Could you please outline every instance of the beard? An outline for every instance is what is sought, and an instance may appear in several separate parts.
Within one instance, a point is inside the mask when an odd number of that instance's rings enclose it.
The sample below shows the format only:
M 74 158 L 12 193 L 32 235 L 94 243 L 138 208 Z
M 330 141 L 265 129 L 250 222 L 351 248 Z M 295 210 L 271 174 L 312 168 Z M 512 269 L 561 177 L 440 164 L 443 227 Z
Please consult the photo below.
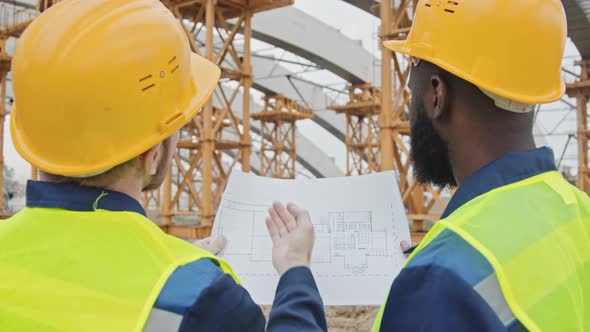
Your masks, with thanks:
M 416 178 L 419 183 L 425 185 L 433 185 L 443 187 L 448 186 L 454 188 L 457 184 L 453 174 L 447 145 L 435 129 L 433 124 L 426 114 L 423 103 L 413 98 L 412 104 L 415 108 L 412 110 L 413 116 L 410 117 L 411 133 L 410 137 L 411 143 L 411 154 L 410 158 L 413 165 Z
M 148 183 L 148 184 L 143 187 L 142 191 L 148 191 L 158 189 L 162 184 L 166 176 L 166 174 L 168 170 L 168 162 L 162 158 L 159 163 L 158 168 L 156 172 L 150 179 Z
M 143 187 L 142 191 L 148 191 L 157 189 L 161 186 L 165 178 L 171 163 L 171 155 L 173 152 L 175 147 L 173 147 L 170 138 L 164 140 L 162 145 L 163 147 L 163 151 L 162 158 L 160 158 L 155 174 L 151 176 L 147 184 Z

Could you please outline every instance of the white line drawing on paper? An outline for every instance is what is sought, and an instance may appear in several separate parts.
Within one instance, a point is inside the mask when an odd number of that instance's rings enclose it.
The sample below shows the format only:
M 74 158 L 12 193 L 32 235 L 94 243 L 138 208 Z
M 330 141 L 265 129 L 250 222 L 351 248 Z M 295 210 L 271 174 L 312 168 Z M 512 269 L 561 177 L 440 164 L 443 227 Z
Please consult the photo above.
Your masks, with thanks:
M 372 215 L 371 211 L 346 211 L 344 212 L 330 212 L 327 220 L 329 225 L 322 224 L 320 230 L 316 227 L 317 233 L 319 234 L 327 229 L 330 235 L 330 255 L 333 257 L 344 257 L 344 268 L 350 270 L 354 273 L 360 273 L 365 271 L 368 267 L 368 257 L 373 256 L 388 257 L 386 230 L 373 230 Z
M 386 229 L 374 229 L 371 211 L 335 211 L 319 217 L 318 220 L 313 220 L 316 233 L 316 240 L 312 260 L 312 264 L 341 264 L 342 268 L 352 274 L 359 274 L 365 272 L 369 267 L 369 257 L 388 257 L 388 239 Z M 272 244 L 267 232 L 264 221 L 269 206 L 237 202 L 225 199 L 219 209 L 218 230 L 219 234 L 223 234 L 228 238 L 235 236 L 252 239 L 251 242 L 245 241 L 239 244 L 229 243 L 223 253 L 224 256 L 244 256 L 252 262 L 272 262 Z M 223 228 L 225 222 L 233 226 L 227 229 Z

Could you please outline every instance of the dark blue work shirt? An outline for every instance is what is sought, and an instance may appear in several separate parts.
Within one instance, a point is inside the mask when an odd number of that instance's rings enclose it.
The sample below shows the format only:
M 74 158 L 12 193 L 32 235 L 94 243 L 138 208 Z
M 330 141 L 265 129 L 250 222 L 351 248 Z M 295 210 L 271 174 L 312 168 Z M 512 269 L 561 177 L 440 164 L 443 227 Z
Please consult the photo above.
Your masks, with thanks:
M 178 267 L 165 284 L 155 303 L 143 331 L 155 332 L 190 331 L 265 331 L 266 320 L 259 306 L 255 304 L 247 291 L 209 259 L 203 259 Z M 275 298 L 267 327 L 268 331 L 327 331 L 326 323 L 322 301 L 310 270 L 305 267 L 297 267 L 289 270 L 281 278 L 277 286 Z M 102 210 L 135 212 L 146 216 L 144 209 L 138 201 L 122 193 L 66 183 L 61 184 L 36 181 L 29 181 L 27 185 L 27 207 L 58 208 L 75 211 L 91 211 Z
M 453 231 L 446 229 L 416 255 L 402 271 L 392 285 L 382 320 L 381 331 L 526 331 L 523 325 L 515 318 L 503 297 L 492 267 L 484 257 Z M 556 170 L 553 152 L 547 146 L 525 152 L 509 153 L 477 171 L 464 181 L 453 196 L 442 216 L 444 218 L 469 201 L 496 188 L 511 184 L 542 173 Z

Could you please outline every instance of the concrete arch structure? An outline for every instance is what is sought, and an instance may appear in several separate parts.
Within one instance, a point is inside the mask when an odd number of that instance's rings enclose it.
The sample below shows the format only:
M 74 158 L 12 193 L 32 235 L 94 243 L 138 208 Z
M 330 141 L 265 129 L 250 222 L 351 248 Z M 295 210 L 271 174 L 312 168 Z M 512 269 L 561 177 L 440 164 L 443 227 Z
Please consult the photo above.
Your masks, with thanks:
M 352 83 L 370 82 L 376 85 L 380 85 L 381 72 L 378 66 L 379 61 L 367 50 L 363 48 L 360 41 L 350 39 L 337 30 L 325 23 L 292 6 L 289 6 L 270 11 L 257 14 L 252 21 L 252 33 L 253 37 L 291 52 L 318 64 L 322 68 L 328 70 L 333 73 Z
M 338 115 L 334 112 L 326 109 L 331 103 L 330 99 L 324 92 L 321 87 L 300 80 L 289 78 L 294 74 L 279 64 L 272 60 L 253 57 L 252 60 L 253 68 L 254 88 L 265 93 L 279 93 L 291 99 L 296 100 L 306 105 L 314 110 L 315 116 L 313 120 L 335 137 L 344 142 L 345 138 L 346 123 L 344 117 Z

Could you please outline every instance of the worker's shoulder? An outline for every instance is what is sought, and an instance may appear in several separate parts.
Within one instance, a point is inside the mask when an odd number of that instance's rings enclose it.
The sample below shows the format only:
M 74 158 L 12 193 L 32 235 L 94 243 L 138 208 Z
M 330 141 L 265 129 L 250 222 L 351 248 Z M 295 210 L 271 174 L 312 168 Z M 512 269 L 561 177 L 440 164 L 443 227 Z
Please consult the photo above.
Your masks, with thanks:
M 155 308 L 161 309 L 182 315 L 189 310 L 206 290 L 220 278 L 225 274 L 216 263 L 207 258 L 203 258 L 184 265 L 177 268 L 168 279 L 161 291 L 154 305 Z
M 428 271 L 433 267 L 456 275 L 464 280 L 470 285 L 476 284 L 494 272 L 492 267 L 483 255 L 482 255 L 466 241 L 450 229 L 446 229 L 439 234 L 408 263 L 405 271 L 412 272 Z

